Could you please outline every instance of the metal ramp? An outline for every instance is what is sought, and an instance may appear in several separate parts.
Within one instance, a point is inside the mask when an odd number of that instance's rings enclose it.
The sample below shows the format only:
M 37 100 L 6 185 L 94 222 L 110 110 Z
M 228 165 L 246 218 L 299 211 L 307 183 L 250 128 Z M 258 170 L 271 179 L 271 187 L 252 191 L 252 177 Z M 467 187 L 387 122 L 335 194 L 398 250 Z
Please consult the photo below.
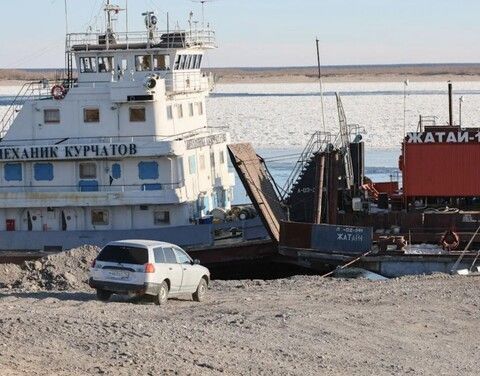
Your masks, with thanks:
M 280 239 L 280 221 L 287 221 L 287 214 L 285 209 L 281 202 L 279 190 L 269 172 L 262 158 L 257 155 L 251 144 L 246 143 L 228 145 L 228 148 L 231 160 L 247 192 L 263 223 L 274 242 L 278 243 Z

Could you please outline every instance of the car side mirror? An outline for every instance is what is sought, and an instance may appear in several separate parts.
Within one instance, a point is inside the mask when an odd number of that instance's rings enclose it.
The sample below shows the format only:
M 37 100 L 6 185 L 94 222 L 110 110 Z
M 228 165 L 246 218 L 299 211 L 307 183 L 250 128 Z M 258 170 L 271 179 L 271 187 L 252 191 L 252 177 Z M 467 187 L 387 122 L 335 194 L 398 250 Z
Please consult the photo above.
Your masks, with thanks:
M 193 261 L 194 266 L 195 265 L 199 265 L 200 264 L 200 260 L 196 259 L 194 260 Z

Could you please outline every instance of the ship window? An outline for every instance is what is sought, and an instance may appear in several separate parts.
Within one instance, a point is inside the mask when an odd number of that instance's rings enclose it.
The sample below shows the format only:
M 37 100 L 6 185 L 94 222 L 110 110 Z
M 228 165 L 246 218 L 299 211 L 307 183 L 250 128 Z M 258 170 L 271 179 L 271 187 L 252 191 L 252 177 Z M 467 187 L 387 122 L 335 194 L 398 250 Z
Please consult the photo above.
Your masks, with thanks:
M 181 58 L 182 55 L 177 55 L 175 60 L 175 64 L 174 69 L 177 70 L 180 68 L 180 64 Z
M 98 60 L 98 69 L 99 73 L 107 73 L 112 71 L 113 69 L 113 57 L 99 57 Z
M 203 103 L 201 102 L 197 102 L 197 109 L 198 115 L 203 115 Z
M 153 56 L 154 70 L 157 71 L 170 70 L 170 56 L 168 55 L 155 55 Z
M 177 104 L 176 106 L 177 110 L 177 114 L 178 118 L 183 118 L 183 105 L 181 104 Z
M 200 170 L 205 170 L 205 155 L 201 154 L 203 155 L 200 155 L 199 160 L 199 166 Z
M 157 225 L 161 225 L 170 224 L 170 215 L 169 211 L 154 211 L 154 224 Z
M 97 174 L 96 171 L 96 164 L 94 163 L 80 163 L 79 167 L 79 171 L 80 179 L 96 179 Z
M 172 105 L 168 105 L 167 108 L 167 119 L 171 120 L 172 118 L 173 120 L 173 114 Z
M 130 122 L 145 122 L 146 120 L 146 112 L 145 107 L 131 107 L 130 110 Z
M 61 123 L 60 122 L 60 110 L 58 109 L 45 109 L 44 112 L 44 123 L 49 124 Z
M 216 163 L 215 162 L 215 154 L 216 153 L 212 152 L 210 154 L 210 163 L 212 168 L 215 168 Z
M 4 170 L 5 180 L 8 181 L 22 181 L 22 165 L 19 163 L 8 163 L 4 165 Z
M 188 55 L 181 55 L 180 66 L 181 67 L 178 69 L 183 70 L 185 69 L 185 64 L 187 56 Z
M 53 165 L 50 163 L 35 163 L 34 166 L 34 177 L 36 181 L 52 181 L 53 179 Z
M 196 69 L 200 69 L 201 68 L 201 64 L 203 56 L 204 55 L 198 55 L 197 61 L 196 64 Z
M 115 163 L 114 165 L 113 163 L 111 170 L 112 174 L 112 178 L 115 179 L 119 179 L 121 176 L 121 167 L 119 163 Z
M 96 57 L 81 57 L 80 60 L 80 69 L 81 73 L 96 73 L 97 70 L 96 65 Z
M 139 71 L 150 71 L 152 67 L 151 56 L 152 55 L 141 55 L 135 57 L 136 61 L 136 70 Z
M 192 59 L 192 55 L 187 55 L 185 63 L 185 69 L 191 69 L 191 64 L 190 66 Z
M 87 123 L 98 123 L 100 120 L 100 112 L 98 108 L 88 108 L 84 109 L 84 122 Z
M 139 174 L 139 178 L 143 180 L 152 179 L 158 179 L 159 176 L 158 163 L 154 161 L 150 161 L 152 162 L 140 162 L 138 165 Z
M 189 164 L 189 173 L 192 174 L 196 174 L 197 172 L 197 168 L 196 157 L 194 154 L 193 156 L 189 156 L 188 160 Z
M 219 156 L 220 164 L 224 164 L 225 162 L 225 155 L 223 150 L 221 150 Z
M 96 226 L 100 225 L 108 225 L 109 223 L 109 212 L 106 210 L 92 210 L 91 213 L 91 219 L 92 225 Z
M 189 103 L 189 114 L 190 116 L 194 116 L 194 107 L 193 103 Z

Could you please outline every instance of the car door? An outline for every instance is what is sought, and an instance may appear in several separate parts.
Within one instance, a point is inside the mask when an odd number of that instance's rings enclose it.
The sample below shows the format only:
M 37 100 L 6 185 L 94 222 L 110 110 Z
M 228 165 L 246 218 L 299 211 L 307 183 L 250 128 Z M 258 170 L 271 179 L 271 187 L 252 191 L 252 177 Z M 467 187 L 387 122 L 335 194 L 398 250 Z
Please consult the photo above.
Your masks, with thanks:
M 181 291 L 183 271 L 182 267 L 177 261 L 175 253 L 172 247 L 163 247 L 166 268 L 165 269 L 165 278 L 168 278 L 170 281 L 170 293 L 177 293 Z
M 192 260 L 186 253 L 186 252 L 179 248 L 175 247 L 174 249 L 177 260 L 182 269 L 183 273 L 181 292 L 195 292 L 196 289 L 199 282 L 199 277 L 197 276 L 198 272 L 193 264 Z

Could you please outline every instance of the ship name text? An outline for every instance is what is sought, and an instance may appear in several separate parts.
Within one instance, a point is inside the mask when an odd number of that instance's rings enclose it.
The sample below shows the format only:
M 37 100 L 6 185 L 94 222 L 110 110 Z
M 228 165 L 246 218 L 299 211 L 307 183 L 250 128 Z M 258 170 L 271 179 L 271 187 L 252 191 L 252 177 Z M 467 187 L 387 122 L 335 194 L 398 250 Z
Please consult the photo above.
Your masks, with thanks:
M 130 144 L 116 144 L 100 145 L 96 144 L 84 145 L 64 145 L 20 147 L 6 147 L 0 148 L 0 161 L 30 160 L 57 159 L 95 158 L 99 158 L 125 156 L 137 155 L 137 145 L 132 143 Z
M 417 144 L 421 143 L 425 144 L 432 143 L 469 143 L 471 142 L 476 143 L 480 143 L 480 132 L 456 131 L 439 131 L 435 132 L 413 132 L 407 133 L 406 139 L 406 143 L 412 143 Z

